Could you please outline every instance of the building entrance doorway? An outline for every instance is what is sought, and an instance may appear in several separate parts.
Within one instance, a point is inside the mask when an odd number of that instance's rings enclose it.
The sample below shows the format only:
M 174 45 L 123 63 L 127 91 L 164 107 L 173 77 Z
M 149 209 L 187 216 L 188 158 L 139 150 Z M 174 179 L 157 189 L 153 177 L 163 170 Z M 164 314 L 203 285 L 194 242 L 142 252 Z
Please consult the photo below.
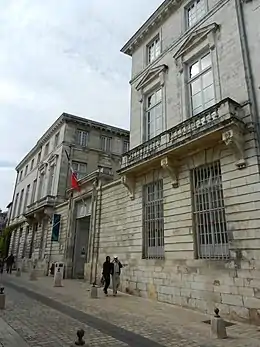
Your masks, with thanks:
M 90 216 L 86 216 L 86 217 L 76 219 L 76 223 L 74 252 L 73 276 L 74 278 L 83 279 L 84 277 L 84 265 L 87 260 L 88 249 L 89 243 L 90 219 Z

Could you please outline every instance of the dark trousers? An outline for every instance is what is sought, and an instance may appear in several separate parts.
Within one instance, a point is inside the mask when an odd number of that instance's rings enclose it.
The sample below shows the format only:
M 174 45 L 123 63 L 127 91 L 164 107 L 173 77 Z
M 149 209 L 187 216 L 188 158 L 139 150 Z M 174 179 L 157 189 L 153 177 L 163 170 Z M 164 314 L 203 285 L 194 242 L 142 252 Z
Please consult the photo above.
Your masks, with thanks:
M 104 293 L 107 294 L 107 291 L 110 284 L 110 275 L 104 275 L 104 279 L 105 283 L 104 288 Z
M 7 270 L 8 271 L 6 272 L 11 274 L 12 272 L 12 267 L 13 265 L 11 264 L 7 264 L 6 266 Z

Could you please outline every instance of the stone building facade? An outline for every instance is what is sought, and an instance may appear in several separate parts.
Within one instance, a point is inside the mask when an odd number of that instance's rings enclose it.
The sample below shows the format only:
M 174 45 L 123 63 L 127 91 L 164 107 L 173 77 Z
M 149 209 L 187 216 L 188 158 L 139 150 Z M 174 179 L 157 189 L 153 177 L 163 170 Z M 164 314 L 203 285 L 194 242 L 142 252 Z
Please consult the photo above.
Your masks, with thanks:
M 259 0 L 242 2 L 230 0 L 218 1 L 212 0 L 178 1 L 166 0 L 126 44 L 121 50 L 132 57 L 130 151 L 123 156 L 120 174 L 122 179 L 102 187 L 101 218 L 99 241 L 99 267 L 107 255 L 117 254 L 125 265 L 122 275 L 122 289 L 127 292 L 212 313 L 215 306 L 219 307 L 222 313 L 233 319 L 260 323 L 260 251 L 259 221 L 260 197 L 259 166 L 259 94 L 260 76 L 259 72 L 260 28 L 256 25 L 260 12 Z
M 62 229 L 68 230 L 66 222 L 55 209 L 58 205 L 58 211 L 68 207 L 66 203 L 68 197 L 67 192 L 70 186 L 70 168 L 68 157 L 69 156 L 79 181 L 95 170 L 99 170 L 112 178 L 117 177 L 117 170 L 120 166 L 122 153 L 128 151 L 129 137 L 129 131 L 79 117 L 63 113 L 40 139 L 34 147 L 17 166 L 17 176 L 8 225 L 15 228 L 12 235 L 9 251 L 13 253 L 18 261 L 23 260 L 23 266 L 27 267 L 27 259 L 36 261 L 42 265 L 42 269 L 46 272 L 46 266 L 51 262 L 59 259 L 63 251 L 62 246 L 59 242 L 59 234 Z

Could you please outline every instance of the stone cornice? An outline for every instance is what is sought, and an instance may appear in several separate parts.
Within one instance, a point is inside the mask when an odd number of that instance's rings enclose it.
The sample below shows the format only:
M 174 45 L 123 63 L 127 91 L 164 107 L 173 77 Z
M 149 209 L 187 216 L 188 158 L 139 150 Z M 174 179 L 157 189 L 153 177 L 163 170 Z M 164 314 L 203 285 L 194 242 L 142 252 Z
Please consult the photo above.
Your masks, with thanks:
M 134 35 L 128 40 L 126 44 L 122 47 L 121 52 L 131 56 L 135 47 L 141 44 L 141 43 L 149 34 L 152 31 L 162 23 L 173 11 L 179 4 L 182 0 L 165 0 L 159 7 L 148 19 Z

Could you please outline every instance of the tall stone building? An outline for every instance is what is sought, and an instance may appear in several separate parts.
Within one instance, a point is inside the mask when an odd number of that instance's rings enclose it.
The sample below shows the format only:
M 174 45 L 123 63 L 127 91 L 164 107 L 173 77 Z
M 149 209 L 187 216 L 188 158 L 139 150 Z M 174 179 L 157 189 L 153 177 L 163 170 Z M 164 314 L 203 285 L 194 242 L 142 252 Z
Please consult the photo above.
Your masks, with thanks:
M 234 319 L 260 323 L 260 243 L 259 224 L 260 202 L 259 157 L 260 59 L 260 27 L 257 23 L 260 17 L 260 1 L 211 0 L 178 1 L 166 0 L 122 48 L 122 52 L 132 57 L 130 144 L 130 151 L 123 156 L 119 180 L 102 187 L 101 206 L 101 217 L 97 237 L 99 248 L 98 267 L 107 255 L 117 254 L 126 266 L 122 274 L 122 290 L 139 295 L 212 313 L 215 306 L 219 307 L 222 313 Z
M 16 167 L 17 175 L 10 215 L 9 224 L 13 229 L 9 252 L 11 252 L 16 256 L 17 260 L 24 259 L 24 264 L 27 259 L 37 260 L 39 265 L 42 261 L 43 270 L 47 271 L 45 266 L 53 260 L 59 260 L 59 255 L 61 251 L 58 246 L 59 233 L 67 230 L 67 225 L 55 212 L 56 207 L 64 203 L 68 197 L 67 192 L 70 187 L 70 166 L 67 157 L 67 153 L 71 159 L 73 168 L 77 175 L 79 181 L 92 172 L 97 170 L 111 179 L 118 177 L 116 171 L 120 166 L 122 153 L 128 151 L 129 139 L 129 131 L 64 113 L 55 122 L 40 139 L 34 147 Z
M 7 222 L 7 213 L 6 211 L 2 211 L 0 208 L 0 235 L 1 237 L 2 233 L 6 226 Z

